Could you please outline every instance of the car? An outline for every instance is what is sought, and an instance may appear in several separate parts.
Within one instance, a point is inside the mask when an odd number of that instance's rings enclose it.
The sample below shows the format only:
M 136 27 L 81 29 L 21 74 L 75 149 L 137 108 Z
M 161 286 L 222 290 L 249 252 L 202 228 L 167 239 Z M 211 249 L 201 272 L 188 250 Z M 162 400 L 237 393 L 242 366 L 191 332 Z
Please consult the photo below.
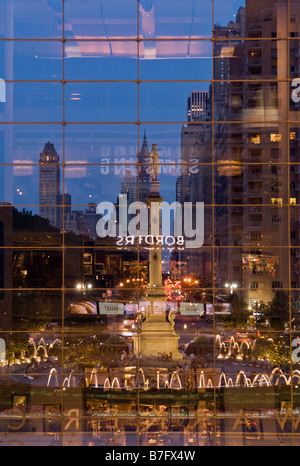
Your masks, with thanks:
M 247 418 L 246 429 L 246 439 L 250 439 L 255 440 L 260 439 L 260 433 L 258 429 L 258 425 L 256 421 L 254 419 L 250 418 L 248 420 Z

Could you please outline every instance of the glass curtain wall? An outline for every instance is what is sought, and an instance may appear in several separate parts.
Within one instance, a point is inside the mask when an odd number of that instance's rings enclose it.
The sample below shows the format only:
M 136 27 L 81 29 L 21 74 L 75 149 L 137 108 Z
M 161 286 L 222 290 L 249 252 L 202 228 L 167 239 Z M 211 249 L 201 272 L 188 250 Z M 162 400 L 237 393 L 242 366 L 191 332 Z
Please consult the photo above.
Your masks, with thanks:
M 300 106 L 300 5 L 294 0 L 9 0 L 0 3 L 0 423 L 1 445 L 82 446 L 299 446 L 300 308 L 299 190 L 300 186 Z

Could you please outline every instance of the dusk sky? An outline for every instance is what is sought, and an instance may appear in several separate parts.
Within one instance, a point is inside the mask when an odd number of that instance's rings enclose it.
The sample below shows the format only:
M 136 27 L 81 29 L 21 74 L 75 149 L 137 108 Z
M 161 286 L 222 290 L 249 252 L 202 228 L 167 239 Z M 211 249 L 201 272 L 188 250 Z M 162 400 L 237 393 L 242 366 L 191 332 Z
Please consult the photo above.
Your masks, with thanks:
M 134 40 L 137 32 L 136 0 L 119 1 L 73 0 L 65 2 L 65 52 L 64 69 L 66 81 L 106 81 L 102 82 L 69 82 L 63 87 L 63 47 L 61 41 L 55 40 L 62 37 L 62 1 L 50 0 L 29 1 L 17 0 L 2 0 L 0 10 L 4 19 L 6 9 L 13 8 L 14 24 L 2 24 L 3 38 L 33 39 L 25 42 L 12 41 L 0 43 L 0 75 L 6 82 L 7 102 L 0 105 L 0 122 L 24 122 L 29 124 L 0 124 L 1 138 L 0 163 L 23 163 L 27 166 L 6 166 L 1 168 L 5 186 L 0 192 L 2 200 L 18 205 L 38 205 L 38 165 L 39 155 L 48 140 L 54 144 L 62 162 L 80 164 L 66 167 L 64 188 L 72 197 L 72 204 L 81 205 L 106 200 L 115 201 L 120 189 L 124 170 L 115 166 L 102 168 L 94 164 L 105 163 L 134 162 L 146 129 L 149 150 L 153 142 L 157 143 L 161 160 L 169 163 L 180 160 L 181 129 L 186 117 L 187 98 L 192 90 L 208 90 L 212 72 L 212 47 L 209 39 L 213 23 L 225 25 L 232 19 L 244 1 L 214 1 L 214 19 L 212 19 L 212 4 L 210 0 L 177 2 L 166 0 L 155 2 L 140 2 L 140 37 L 148 40 L 139 44 Z M 161 175 L 162 195 L 169 202 L 175 201 L 175 184 L 181 168 L 177 165 L 171 173 Z M 65 121 L 77 123 L 66 125 L 64 147 L 62 126 L 63 114 L 63 96 L 65 100 Z M 135 123 L 138 119 L 142 122 L 138 131 Z M 46 42 L 36 42 L 37 38 L 47 38 Z M 139 88 L 135 82 L 138 76 L 141 81 Z M 119 15 L 119 23 L 116 17 L 116 10 Z M 199 41 L 189 41 L 196 37 Z M 183 82 L 165 82 L 169 80 Z

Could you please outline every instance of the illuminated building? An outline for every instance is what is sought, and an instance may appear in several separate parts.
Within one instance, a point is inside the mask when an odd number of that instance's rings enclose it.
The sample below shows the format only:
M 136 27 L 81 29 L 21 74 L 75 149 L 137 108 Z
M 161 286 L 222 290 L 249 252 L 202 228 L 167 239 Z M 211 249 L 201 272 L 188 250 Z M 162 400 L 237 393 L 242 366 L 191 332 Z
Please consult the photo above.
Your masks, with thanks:
M 299 0 L 136 0 L 46 0 L 0 0 L 0 84 L 6 83 L 6 102 L 0 102 L 0 193 L 0 322 L 0 404 L 2 445 L 99 446 L 110 448 L 117 454 L 120 447 L 150 446 L 151 454 L 178 455 L 189 453 L 204 456 L 197 446 L 298 446 L 300 441 L 300 317 L 296 304 L 299 290 L 299 102 L 292 100 L 292 80 L 299 75 Z M 171 247 L 156 251 L 162 240 L 150 233 L 144 243 L 140 236 L 96 236 L 97 206 L 106 203 L 110 233 L 118 221 L 117 200 L 145 202 L 149 199 L 149 140 L 159 143 L 160 189 L 154 193 L 169 203 L 204 202 L 204 245 L 184 249 L 190 234 L 185 230 L 185 244 L 178 245 L 170 231 Z M 172 338 L 183 359 L 156 353 L 172 351 Z M 151 316 L 145 316 L 143 305 L 149 296 Z M 159 314 L 158 298 L 169 307 Z M 3 341 L 7 342 L 7 354 L 3 353 Z
M 187 111 L 188 121 L 200 121 L 206 118 L 207 111 L 208 107 L 209 91 L 192 91 L 190 95 L 187 100 Z
M 148 146 L 146 135 L 146 130 L 144 134 L 142 146 L 140 151 L 138 155 L 138 164 L 137 168 L 138 172 L 137 180 L 138 184 L 138 201 L 145 202 L 149 193 L 150 186 L 150 182 L 149 173 L 147 172 L 148 168 L 149 159 L 150 153 Z
M 13 217 L 13 207 L 7 203 L 1 203 L 0 206 L 0 317 L 0 326 L 1 330 L 7 330 L 11 327 L 12 317 L 12 292 L 8 289 L 12 287 L 12 270 L 11 266 L 12 260 L 12 250 L 10 249 L 12 245 Z
M 60 175 L 59 156 L 56 151 L 54 145 L 49 142 L 45 144 L 43 151 L 40 153 L 39 166 L 39 213 L 41 217 L 48 219 L 51 225 L 56 227 L 60 227 L 60 210 L 58 205 L 59 201 L 60 187 Z
M 286 36 L 288 23 L 285 9 L 271 1 L 262 2 L 248 1 L 246 7 L 240 9 L 235 23 L 229 23 L 227 28 L 216 27 L 214 33 L 218 39 L 215 43 L 215 79 L 225 81 L 215 83 L 215 120 L 222 120 L 215 128 L 215 159 L 218 164 L 216 169 L 215 201 L 217 205 L 215 220 L 215 237 L 219 248 L 216 255 L 217 282 L 221 288 L 228 277 L 238 282 L 247 301 L 251 306 L 261 301 L 268 302 L 272 300 L 276 289 L 288 289 L 290 285 L 289 278 L 285 272 L 291 259 L 293 288 L 298 284 L 296 253 L 290 259 L 286 247 L 291 242 L 297 244 L 293 218 L 291 215 L 291 239 L 283 226 L 288 222 L 288 210 L 281 207 L 291 205 L 296 196 L 297 179 L 295 167 L 291 166 L 289 176 L 286 162 L 289 158 L 285 147 L 290 147 L 290 154 L 297 154 L 297 129 L 286 125 L 289 109 L 292 120 L 297 120 L 297 109 L 295 105 L 290 108 L 290 88 L 287 79 L 293 75 L 297 58 L 295 53 L 296 41 L 291 43 L 290 51 L 287 50 L 287 41 L 274 42 L 274 38 Z M 292 9 L 290 26 L 292 32 L 298 11 Z M 289 74 L 287 60 L 288 54 L 292 56 Z M 257 267 L 249 266 L 249 256 L 253 262 Z M 238 40 L 243 36 L 248 37 L 247 41 Z M 242 121 L 253 122 L 249 126 Z M 266 42 L 265 37 L 273 38 Z M 296 157 L 290 159 L 292 164 Z M 287 182 L 290 175 L 291 184 Z

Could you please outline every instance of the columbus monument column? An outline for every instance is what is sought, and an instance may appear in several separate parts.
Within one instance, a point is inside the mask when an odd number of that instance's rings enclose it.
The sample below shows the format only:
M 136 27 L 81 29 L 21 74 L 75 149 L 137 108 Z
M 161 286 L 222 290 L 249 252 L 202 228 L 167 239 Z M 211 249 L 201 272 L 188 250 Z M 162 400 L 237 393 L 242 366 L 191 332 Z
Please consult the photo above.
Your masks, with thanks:
M 147 357 L 156 356 L 160 353 L 165 353 L 172 356 L 172 360 L 177 360 L 182 359 L 182 355 L 178 349 L 178 341 L 180 337 L 175 333 L 174 328 L 175 311 L 170 310 L 167 316 L 167 306 L 166 297 L 162 280 L 162 241 L 157 241 L 157 237 L 161 235 L 161 227 L 160 204 L 163 200 L 159 193 L 160 183 L 158 178 L 159 174 L 159 158 L 157 150 L 157 145 L 153 143 L 151 152 L 150 175 L 150 191 L 147 200 L 149 207 L 149 225 L 150 233 L 154 238 L 154 242 L 153 246 L 149 251 L 149 283 L 144 297 L 145 303 L 145 309 L 139 309 L 145 318 L 138 333 L 133 337 L 134 343 L 134 353 Z

